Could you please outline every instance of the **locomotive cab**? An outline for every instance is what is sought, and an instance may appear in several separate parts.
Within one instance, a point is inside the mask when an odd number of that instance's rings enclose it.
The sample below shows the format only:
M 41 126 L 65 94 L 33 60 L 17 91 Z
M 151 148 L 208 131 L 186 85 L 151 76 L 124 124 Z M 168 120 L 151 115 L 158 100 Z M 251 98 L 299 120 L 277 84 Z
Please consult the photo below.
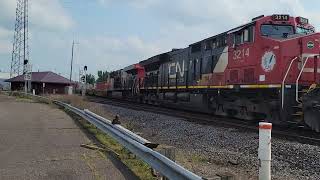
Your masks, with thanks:
M 320 114 L 314 110 L 314 106 L 320 107 L 320 100 L 314 102 L 311 108 L 307 103 L 302 103 L 303 99 L 307 101 L 305 97 L 311 98 L 306 94 L 310 86 L 319 83 L 320 75 L 320 70 L 318 66 L 318 62 L 320 50 L 320 33 L 315 33 L 315 28 L 310 24 L 308 19 L 301 17 L 292 17 L 288 15 L 273 15 L 271 16 L 262 16 L 255 18 L 249 23 L 228 31 L 228 45 L 229 49 L 228 62 L 225 72 L 226 84 L 239 87 L 239 91 L 235 93 L 233 98 L 226 98 L 229 104 L 225 103 L 225 106 L 230 106 L 237 116 L 241 110 L 237 107 L 245 107 L 245 109 L 255 116 L 263 111 L 267 112 L 265 119 L 275 123 L 282 123 L 287 124 L 288 122 L 302 125 L 306 124 L 316 130 L 320 131 L 320 124 L 318 120 L 313 119 L 308 122 L 309 117 L 315 117 Z M 312 111 L 313 115 L 308 115 L 306 108 Z M 319 99 L 318 96 L 312 95 L 313 99 Z M 248 117 L 240 116 L 239 118 L 243 119 Z M 249 88 L 252 90 L 245 90 L 242 88 Z M 244 100 L 238 100 L 243 97 Z

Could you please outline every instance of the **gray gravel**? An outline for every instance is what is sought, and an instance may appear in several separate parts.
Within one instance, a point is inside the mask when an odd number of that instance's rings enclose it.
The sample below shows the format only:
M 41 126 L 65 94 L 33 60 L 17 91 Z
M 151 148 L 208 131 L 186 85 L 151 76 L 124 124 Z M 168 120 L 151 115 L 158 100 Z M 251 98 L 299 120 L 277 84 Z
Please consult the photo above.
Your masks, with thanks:
M 143 111 L 138 111 L 110 105 L 104 105 L 108 111 L 114 114 L 119 114 L 122 121 L 134 127 L 134 131 L 141 132 L 144 137 L 152 141 L 162 144 L 173 146 L 187 153 L 196 153 L 205 156 L 208 162 L 197 167 L 191 166 L 192 170 L 201 175 L 208 177 L 214 176 L 218 171 L 231 173 L 240 177 L 239 179 L 256 179 L 258 172 L 257 148 L 258 148 L 258 133 L 240 131 L 236 129 L 202 125 L 186 121 L 181 118 L 172 117 Z M 274 138 L 272 140 L 272 179 L 320 179 L 320 147 Z

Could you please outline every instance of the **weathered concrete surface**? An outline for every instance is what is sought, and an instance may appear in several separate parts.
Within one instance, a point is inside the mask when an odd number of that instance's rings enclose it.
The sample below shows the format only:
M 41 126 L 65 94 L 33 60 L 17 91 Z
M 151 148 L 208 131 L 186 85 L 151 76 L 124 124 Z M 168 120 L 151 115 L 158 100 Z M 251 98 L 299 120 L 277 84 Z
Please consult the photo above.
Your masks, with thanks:
M 0 179 L 55 179 L 64 180 L 81 179 L 85 180 L 96 179 L 131 179 L 131 174 L 123 173 L 123 169 L 119 170 L 111 160 L 105 157 L 102 153 L 80 147 L 80 144 L 92 143 L 86 135 L 66 113 L 56 108 L 43 104 L 18 101 L 14 98 L 0 95 Z

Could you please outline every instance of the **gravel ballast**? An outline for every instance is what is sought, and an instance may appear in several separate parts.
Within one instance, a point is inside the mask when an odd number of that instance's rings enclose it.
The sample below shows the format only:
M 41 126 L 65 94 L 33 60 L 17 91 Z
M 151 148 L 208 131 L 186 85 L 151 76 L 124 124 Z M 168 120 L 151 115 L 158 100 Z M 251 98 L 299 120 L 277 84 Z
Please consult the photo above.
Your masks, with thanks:
M 258 160 L 257 156 L 258 142 L 258 134 L 254 132 L 248 132 L 234 128 L 216 127 L 212 125 L 202 125 L 179 118 L 170 116 L 143 111 L 139 111 L 111 105 L 104 104 L 105 109 L 112 114 L 116 114 L 120 115 L 120 120 L 125 124 L 130 125 L 134 132 L 142 133 L 143 137 L 149 140 L 157 143 L 175 147 L 179 152 L 183 154 L 182 158 L 176 158 L 181 165 L 202 176 L 208 178 L 216 176 L 218 174 L 230 174 L 235 176 L 239 179 L 257 179 L 258 173 Z M 272 138 L 272 179 L 320 179 L 320 147 L 276 138 Z

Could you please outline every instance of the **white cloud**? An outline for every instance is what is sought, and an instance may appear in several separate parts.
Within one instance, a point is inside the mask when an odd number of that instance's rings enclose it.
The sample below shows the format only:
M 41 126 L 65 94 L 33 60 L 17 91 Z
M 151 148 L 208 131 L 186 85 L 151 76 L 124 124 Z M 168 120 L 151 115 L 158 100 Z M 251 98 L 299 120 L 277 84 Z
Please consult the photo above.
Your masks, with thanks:
M 57 0 L 32 0 L 34 1 L 29 1 L 30 3 L 29 8 L 30 6 L 30 22 L 33 24 L 42 28 L 46 28 L 56 30 L 68 30 L 73 27 L 74 23 L 72 19 L 61 5 L 59 1 Z
M 12 44 L 10 40 L 13 36 L 13 32 L 7 29 L 0 27 L 0 54 L 6 54 L 11 52 L 12 45 L 10 44 Z
M 68 13 L 62 6 L 59 0 L 30 0 L 29 3 L 29 42 L 31 49 L 31 60 L 32 62 L 34 57 L 39 57 L 37 55 L 42 53 L 48 45 L 48 42 L 52 42 L 57 43 L 56 37 L 53 33 L 52 36 L 45 36 L 39 37 L 41 33 L 40 32 L 66 32 L 72 29 L 75 23 L 72 18 Z M 9 69 L 9 65 L 11 60 L 11 56 L 13 37 L 13 33 L 16 15 L 16 0 L 0 0 L 0 5 L 1 9 L 0 14 L 0 55 L 2 60 L 0 62 L 0 66 Z M 50 53 L 54 53 L 56 49 L 52 49 L 53 51 L 45 55 L 47 57 L 40 57 L 41 61 L 39 65 L 47 66 L 48 62 L 43 63 L 43 59 L 52 60 L 49 58 Z M 40 44 L 42 43 L 36 40 L 41 39 L 47 44 L 42 44 L 42 46 L 37 46 L 38 42 Z M 32 49 L 32 47 L 37 47 L 36 49 Z M 53 39 L 53 42 L 48 40 Z
M 10 39 L 13 35 L 13 31 L 7 29 L 0 26 L 0 39 L 2 39 L 10 37 Z
M 163 49 L 160 49 L 158 45 L 153 42 L 148 42 L 136 36 L 132 36 L 120 38 L 111 37 L 103 36 L 97 36 L 95 37 L 89 37 L 85 39 L 80 39 L 78 47 L 76 53 L 77 65 L 81 66 L 88 65 L 90 70 L 94 69 L 94 71 L 98 69 L 106 69 L 110 70 L 119 69 L 132 64 L 143 60 L 155 54 L 159 53 L 163 51 Z
M 29 21 L 32 28 L 35 27 L 46 28 L 52 30 L 67 30 L 71 28 L 74 24 L 73 20 L 62 6 L 58 0 L 33 0 L 29 2 Z M 16 1 L 12 0 L 1 0 L 0 3 L 1 10 L 0 13 L 0 20 L 1 26 L 4 26 L 8 28 L 13 28 L 15 20 L 16 10 Z
M 288 13 L 292 15 L 296 15 L 308 17 L 315 21 L 316 25 L 319 21 L 320 17 L 315 15 L 319 12 L 313 12 L 306 9 L 303 5 L 302 0 L 254 0 L 256 1 L 248 0 L 227 0 L 223 1 L 219 0 L 177 0 L 173 1 L 169 0 L 99 0 L 102 1 L 107 1 L 109 4 L 114 3 L 126 3 L 134 8 L 138 8 L 139 12 L 142 9 L 147 12 L 150 16 L 152 15 L 158 19 L 166 19 L 167 21 L 171 21 L 191 26 L 208 24 L 213 26 L 217 24 L 223 26 L 215 26 L 215 29 L 225 28 L 238 25 L 250 21 L 252 18 L 262 14 L 267 15 L 281 13 Z
M 11 52 L 12 50 L 12 45 L 10 41 L 6 40 L 0 40 L 0 55 L 3 54 L 7 54 Z

